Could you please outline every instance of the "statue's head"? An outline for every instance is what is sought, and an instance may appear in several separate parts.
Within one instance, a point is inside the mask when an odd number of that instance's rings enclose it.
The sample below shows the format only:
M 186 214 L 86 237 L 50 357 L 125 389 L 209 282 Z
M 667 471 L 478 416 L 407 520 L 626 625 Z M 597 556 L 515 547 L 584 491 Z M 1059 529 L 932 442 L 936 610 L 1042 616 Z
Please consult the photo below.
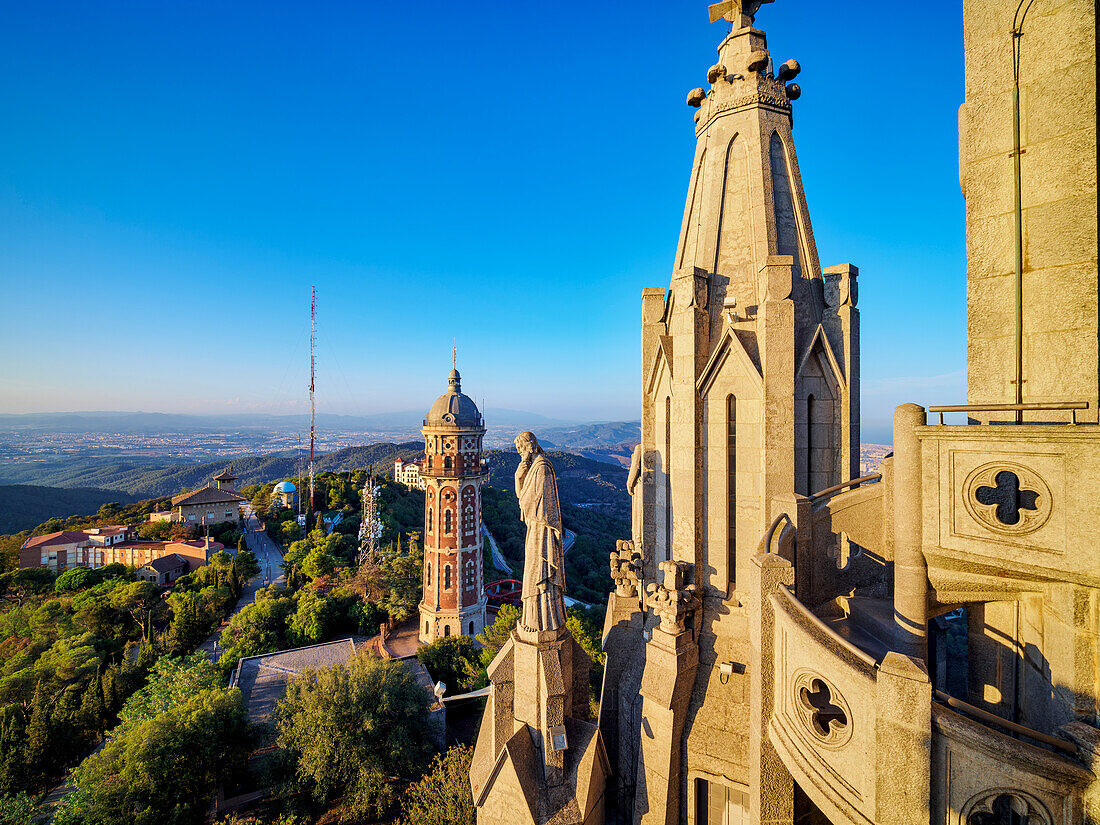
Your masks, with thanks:
M 535 455 L 543 453 L 543 451 L 536 438 L 532 432 L 525 431 L 516 438 L 514 443 L 522 459 L 526 460 Z

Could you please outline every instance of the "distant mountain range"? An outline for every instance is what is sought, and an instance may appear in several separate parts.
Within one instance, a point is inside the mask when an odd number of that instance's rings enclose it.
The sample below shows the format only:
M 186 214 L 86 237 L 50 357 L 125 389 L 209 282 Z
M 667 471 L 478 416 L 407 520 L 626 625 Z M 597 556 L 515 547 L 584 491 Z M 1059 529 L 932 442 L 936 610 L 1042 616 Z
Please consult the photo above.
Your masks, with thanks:
M 152 434 L 201 432 L 205 433 L 259 429 L 287 429 L 300 431 L 309 425 L 309 414 L 274 415 L 269 414 L 198 415 L 137 412 L 88 411 L 67 413 L 0 414 L 0 433 L 27 430 L 60 433 L 99 433 Z M 344 431 L 400 429 L 418 429 L 421 425 L 425 410 L 362 415 L 340 415 L 320 412 L 316 417 L 317 427 Z M 487 409 L 483 413 L 489 426 L 551 426 L 566 425 L 570 422 L 523 411 L 504 409 Z
M 154 460 L 129 460 L 122 458 L 85 457 L 72 459 L 46 461 L 4 469 L 1 481 L 8 483 L 33 482 L 49 486 L 73 488 L 103 488 L 122 491 L 142 499 L 178 494 L 183 487 L 196 488 L 207 485 L 213 476 L 225 468 L 228 462 L 220 461 L 191 464 L 158 462 Z M 351 447 L 321 455 L 315 462 L 316 471 L 338 471 L 369 467 L 390 468 L 396 458 L 413 459 L 423 454 L 423 442 L 382 443 L 361 447 Z M 234 458 L 231 465 L 241 487 L 296 476 L 299 458 L 294 453 L 277 454 Z M 301 472 L 308 471 L 304 464 Z

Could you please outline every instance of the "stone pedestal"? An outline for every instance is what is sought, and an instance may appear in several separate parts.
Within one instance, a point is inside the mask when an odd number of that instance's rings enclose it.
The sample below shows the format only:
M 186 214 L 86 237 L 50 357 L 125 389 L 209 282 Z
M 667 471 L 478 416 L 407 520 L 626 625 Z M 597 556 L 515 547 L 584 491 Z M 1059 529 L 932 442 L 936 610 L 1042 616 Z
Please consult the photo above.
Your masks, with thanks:
M 519 626 L 489 668 L 492 690 L 482 723 L 471 768 L 471 785 L 480 825 L 582 825 L 596 825 L 603 822 L 603 792 L 610 767 L 598 727 L 588 720 L 589 658 L 566 630 L 540 632 Z

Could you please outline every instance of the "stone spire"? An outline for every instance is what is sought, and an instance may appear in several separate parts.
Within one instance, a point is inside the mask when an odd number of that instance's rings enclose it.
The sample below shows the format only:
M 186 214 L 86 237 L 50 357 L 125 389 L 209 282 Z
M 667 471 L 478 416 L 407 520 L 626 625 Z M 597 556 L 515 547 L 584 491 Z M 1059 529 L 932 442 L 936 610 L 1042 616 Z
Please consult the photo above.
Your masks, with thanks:
M 714 760 L 713 732 L 731 712 L 751 718 L 750 693 L 733 689 L 719 707 L 705 706 L 707 684 L 731 682 L 731 673 L 716 673 L 719 663 L 700 654 L 700 639 L 708 639 L 708 650 L 736 649 L 750 674 L 748 602 L 753 591 L 754 559 L 761 538 L 777 515 L 809 507 L 802 497 L 858 475 L 858 323 L 854 268 L 848 264 L 821 271 L 793 140 L 792 102 L 800 98 L 797 61 L 774 64 L 764 32 L 754 27 L 757 0 L 728 0 L 712 5 L 710 18 L 731 23 L 703 85 L 688 92 L 697 142 L 669 289 L 646 289 L 642 296 L 642 439 L 634 491 L 640 533 L 611 559 L 621 582 L 609 603 L 606 671 L 617 679 L 603 694 L 600 721 L 616 769 L 619 796 L 634 794 L 634 810 L 643 825 L 679 823 L 691 766 Z M 753 748 L 766 747 L 757 730 L 724 748 L 716 774 L 739 775 Z M 800 593 L 811 586 L 811 563 L 798 565 Z M 638 733 L 639 694 L 644 733 Z

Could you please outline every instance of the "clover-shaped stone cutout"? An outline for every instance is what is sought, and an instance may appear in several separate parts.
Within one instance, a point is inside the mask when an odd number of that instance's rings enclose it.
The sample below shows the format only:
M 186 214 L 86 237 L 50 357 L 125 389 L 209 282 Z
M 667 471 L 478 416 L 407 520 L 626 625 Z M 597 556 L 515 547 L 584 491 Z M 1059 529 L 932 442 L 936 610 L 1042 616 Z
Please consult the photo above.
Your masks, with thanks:
M 839 705 L 833 703 L 831 692 L 829 686 L 819 679 L 813 679 L 808 687 L 801 687 L 800 692 L 800 699 L 807 709 L 811 711 L 810 720 L 813 729 L 819 736 L 828 737 L 833 730 L 839 731 L 848 725 L 848 719 L 846 713 Z
M 1021 517 L 1021 510 L 1038 510 L 1036 502 L 1040 493 L 1027 489 L 1022 489 L 1018 475 L 1010 470 L 1002 470 L 995 475 L 995 486 L 980 486 L 975 491 L 975 497 L 981 505 L 996 505 L 995 516 L 1000 523 L 1009 526 L 1019 524 Z
M 989 811 L 976 811 L 967 818 L 967 825 L 1028 825 L 1032 820 L 1030 807 L 1025 800 L 1012 794 L 999 794 L 989 806 Z

